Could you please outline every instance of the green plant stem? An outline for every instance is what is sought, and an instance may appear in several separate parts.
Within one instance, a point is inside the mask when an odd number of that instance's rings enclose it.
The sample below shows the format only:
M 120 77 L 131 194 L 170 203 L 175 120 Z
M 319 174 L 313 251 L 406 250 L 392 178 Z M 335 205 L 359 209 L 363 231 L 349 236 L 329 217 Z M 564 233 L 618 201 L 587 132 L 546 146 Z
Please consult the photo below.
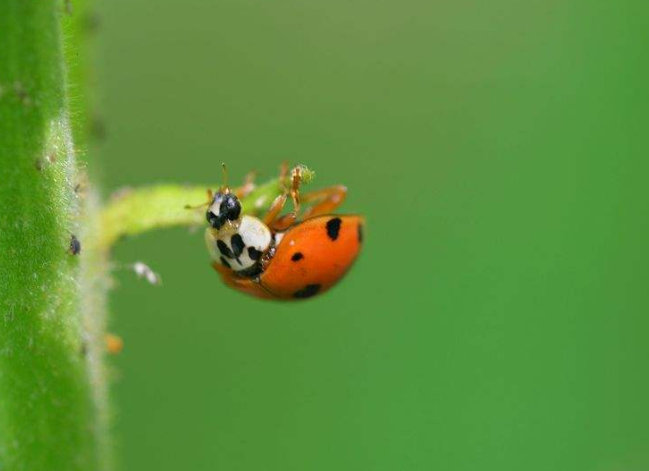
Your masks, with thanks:
M 75 189 L 78 179 L 66 102 L 60 21 L 63 5 L 49 0 L 3 0 L 0 4 L 0 371 L 0 470 L 102 470 L 98 421 L 96 404 L 89 372 L 80 312 L 79 279 L 79 259 L 67 252 L 71 235 L 79 230 L 79 202 Z
M 205 226 L 205 206 L 200 206 L 207 201 L 207 189 L 219 187 L 213 185 L 197 186 L 157 185 L 143 188 L 123 190 L 115 195 L 101 214 L 101 232 L 98 236 L 97 249 L 106 252 L 122 237 L 133 236 L 151 230 L 168 227 L 183 226 Z M 284 191 L 284 185 L 277 178 L 256 187 L 252 192 L 241 200 L 244 211 L 248 214 L 259 215 L 268 209 L 276 197 Z M 302 165 L 303 184 L 311 182 L 316 174 Z M 195 209 L 186 209 L 187 206 L 199 206 Z

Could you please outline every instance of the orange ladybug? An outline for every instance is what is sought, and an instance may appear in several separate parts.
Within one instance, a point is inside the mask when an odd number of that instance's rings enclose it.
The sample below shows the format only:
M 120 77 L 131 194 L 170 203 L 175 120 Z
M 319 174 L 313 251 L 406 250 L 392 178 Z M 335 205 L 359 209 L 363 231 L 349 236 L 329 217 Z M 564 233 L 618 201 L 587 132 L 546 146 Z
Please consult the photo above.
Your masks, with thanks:
M 255 187 L 250 178 L 241 189 L 234 191 L 226 186 L 210 197 L 206 218 L 209 224 L 205 234 L 206 244 L 213 260 L 213 266 L 227 285 L 240 291 L 263 299 L 290 300 L 307 299 L 327 291 L 345 275 L 356 259 L 360 251 L 363 239 L 364 218 L 358 215 L 335 215 L 330 213 L 345 200 L 347 189 L 343 186 L 336 186 L 301 195 L 299 189 L 302 177 L 302 167 L 295 167 L 291 175 L 291 188 L 276 198 L 263 219 L 244 213 L 240 199 L 250 194 Z M 290 196 L 293 203 L 293 211 L 285 216 L 279 216 Z M 280 177 L 280 182 L 286 182 L 289 168 L 284 164 Z M 298 219 L 301 203 L 310 204 L 309 208 Z

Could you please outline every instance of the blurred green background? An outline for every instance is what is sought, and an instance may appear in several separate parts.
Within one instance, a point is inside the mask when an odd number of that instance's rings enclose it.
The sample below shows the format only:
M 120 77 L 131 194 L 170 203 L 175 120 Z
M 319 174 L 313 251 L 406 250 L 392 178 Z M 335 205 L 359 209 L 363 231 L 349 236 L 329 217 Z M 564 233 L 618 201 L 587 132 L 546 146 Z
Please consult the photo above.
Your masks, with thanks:
M 125 338 L 125 351 L 114 360 L 117 451 L 123 469 L 188 470 L 649 470 L 648 294 L 647 89 L 647 3 L 634 1 L 404 0 L 253 1 L 247 0 L 114 0 L 98 2 L 101 112 L 106 124 L 101 175 L 106 193 L 120 187 L 158 182 L 220 182 L 220 161 L 228 163 L 235 182 L 253 168 L 269 179 L 283 159 L 307 164 L 318 172 L 317 186 L 347 183 L 350 195 L 343 211 L 365 213 L 368 224 L 364 253 L 347 279 L 329 294 L 305 303 L 281 304 L 254 300 L 224 287 L 210 267 L 201 234 L 178 230 L 154 233 L 121 243 L 115 253 L 119 263 L 143 260 L 163 275 L 164 287 L 152 288 L 125 271 L 118 272 L 112 299 L 112 330 Z

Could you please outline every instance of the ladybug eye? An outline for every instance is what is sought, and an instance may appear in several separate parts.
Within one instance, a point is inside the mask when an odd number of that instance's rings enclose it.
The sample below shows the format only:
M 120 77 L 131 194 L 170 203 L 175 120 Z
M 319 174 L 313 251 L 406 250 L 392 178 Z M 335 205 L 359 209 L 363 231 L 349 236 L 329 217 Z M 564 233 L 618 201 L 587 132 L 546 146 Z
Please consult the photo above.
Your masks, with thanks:
M 241 211 L 241 205 L 238 199 L 235 195 L 231 194 L 227 194 L 223 196 L 223 200 L 220 205 L 219 211 L 219 215 L 231 221 L 237 220 L 239 218 Z

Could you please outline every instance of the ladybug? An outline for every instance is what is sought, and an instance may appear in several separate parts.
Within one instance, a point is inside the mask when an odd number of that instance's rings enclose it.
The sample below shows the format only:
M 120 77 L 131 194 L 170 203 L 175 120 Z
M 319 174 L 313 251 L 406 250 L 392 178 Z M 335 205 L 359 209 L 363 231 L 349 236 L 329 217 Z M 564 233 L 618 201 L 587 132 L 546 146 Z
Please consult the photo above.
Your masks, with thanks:
M 363 239 L 364 217 L 357 215 L 336 215 L 330 213 L 345 200 L 347 189 L 343 186 L 335 186 L 300 195 L 299 188 L 302 177 L 302 167 L 295 167 L 291 173 L 291 186 L 276 198 L 263 219 L 245 213 L 240 201 L 255 188 L 250 177 L 241 189 L 233 191 L 225 185 L 215 194 L 209 196 L 210 201 L 206 216 L 209 225 L 205 233 L 205 240 L 213 261 L 213 266 L 227 285 L 240 291 L 262 299 L 287 300 L 301 300 L 313 297 L 329 290 L 347 273 L 359 254 Z M 283 216 L 279 216 L 290 196 L 293 203 L 293 211 Z M 287 182 L 288 167 L 284 164 L 280 176 L 280 182 Z M 311 204 L 299 218 L 301 202 Z

